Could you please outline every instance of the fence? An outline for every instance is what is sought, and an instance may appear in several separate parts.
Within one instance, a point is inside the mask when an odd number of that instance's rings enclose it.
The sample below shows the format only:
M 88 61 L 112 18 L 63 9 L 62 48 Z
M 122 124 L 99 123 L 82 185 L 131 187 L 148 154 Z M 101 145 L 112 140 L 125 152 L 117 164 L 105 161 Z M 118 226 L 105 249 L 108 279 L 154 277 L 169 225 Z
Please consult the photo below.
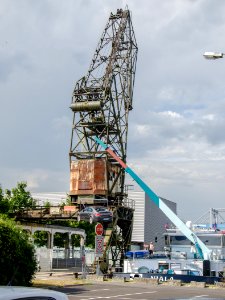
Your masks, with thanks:
M 81 272 L 82 268 L 82 254 L 79 248 L 73 249 L 65 249 L 61 248 L 53 249 L 48 249 L 44 247 L 40 248 L 36 248 L 36 254 L 39 264 L 41 272 L 42 271 L 50 271 L 54 269 L 72 269 L 77 272 Z M 88 266 L 92 265 L 94 261 L 95 255 L 94 250 L 92 249 L 85 249 L 85 264 Z

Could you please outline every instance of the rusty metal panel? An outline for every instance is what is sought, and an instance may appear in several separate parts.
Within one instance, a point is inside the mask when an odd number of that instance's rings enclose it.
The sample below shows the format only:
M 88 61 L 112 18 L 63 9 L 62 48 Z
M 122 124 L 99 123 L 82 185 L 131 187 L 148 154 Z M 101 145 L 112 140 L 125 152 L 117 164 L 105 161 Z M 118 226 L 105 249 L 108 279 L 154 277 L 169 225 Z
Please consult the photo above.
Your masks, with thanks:
M 102 194 L 106 194 L 107 187 L 106 174 L 106 161 L 103 159 L 99 160 L 95 160 L 94 169 L 94 173 L 93 188 L 94 194 Z M 103 192 L 104 190 L 104 193 Z
M 79 174 L 78 163 L 77 161 L 73 161 L 71 162 L 70 177 L 70 191 L 74 191 L 78 190 L 78 182 Z
M 92 160 L 82 160 L 78 161 L 78 169 L 79 173 L 78 180 L 78 190 L 92 190 L 93 166 L 94 161 Z
M 107 182 L 106 167 L 106 163 L 105 159 L 100 159 L 96 160 L 92 159 L 88 159 L 86 160 L 79 160 L 71 162 L 70 180 L 70 194 L 77 195 L 96 195 L 94 194 L 106 195 L 107 191 Z

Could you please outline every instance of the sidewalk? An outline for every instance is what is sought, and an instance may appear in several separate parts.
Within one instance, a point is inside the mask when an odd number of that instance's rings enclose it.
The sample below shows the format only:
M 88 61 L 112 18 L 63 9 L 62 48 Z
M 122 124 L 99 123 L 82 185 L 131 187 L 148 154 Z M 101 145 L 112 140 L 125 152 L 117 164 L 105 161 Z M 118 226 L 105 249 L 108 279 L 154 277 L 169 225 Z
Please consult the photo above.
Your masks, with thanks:
M 76 278 L 77 274 L 71 271 L 65 270 L 56 270 L 58 271 L 46 272 L 40 272 L 36 273 L 36 274 L 33 281 L 34 286 L 63 286 L 70 285 L 85 284 L 83 283 L 87 284 L 90 282 L 86 279 L 82 279 L 82 275 L 80 272 L 79 275 L 80 278 Z

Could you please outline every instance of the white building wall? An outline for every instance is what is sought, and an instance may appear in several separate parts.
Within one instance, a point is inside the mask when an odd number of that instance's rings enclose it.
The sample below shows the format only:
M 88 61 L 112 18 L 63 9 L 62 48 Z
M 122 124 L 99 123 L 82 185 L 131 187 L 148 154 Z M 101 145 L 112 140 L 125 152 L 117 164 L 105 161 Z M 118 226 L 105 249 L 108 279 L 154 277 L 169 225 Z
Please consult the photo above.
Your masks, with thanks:
M 146 206 L 145 213 L 145 227 L 144 242 L 147 243 L 153 242 L 155 247 L 155 250 L 163 250 L 164 242 L 164 238 L 163 234 L 165 231 L 165 226 L 166 224 L 171 225 L 173 224 L 166 216 L 153 202 L 149 200 L 148 196 L 146 194 L 145 199 L 145 208 Z M 173 202 L 165 199 L 161 198 L 164 202 L 172 211 L 176 213 L 176 203 Z M 154 240 L 157 239 L 157 242 Z
M 142 191 L 129 191 L 129 198 L 135 200 L 135 208 L 133 226 L 132 239 L 132 243 L 137 243 L 143 246 L 143 244 L 148 244 L 153 241 L 156 250 L 163 250 L 164 242 L 164 238 L 163 234 L 165 231 L 165 224 L 173 224 L 165 215 L 153 202 L 149 200 L 148 196 Z M 161 199 L 176 213 L 176 203 L 162 198 Z M 157 236 L 157 242 L 154 241 Z
M 132 241 L 138 242 L 139 243 L 143 243 L 144 239 L 145 227 L 144 217 L 145 205 L 145 193 L 141 191 L 140 192 L 136 191 L 129 191 L 128 196 L 131 199 L 135 201 L 134 221 L 133 222 Z

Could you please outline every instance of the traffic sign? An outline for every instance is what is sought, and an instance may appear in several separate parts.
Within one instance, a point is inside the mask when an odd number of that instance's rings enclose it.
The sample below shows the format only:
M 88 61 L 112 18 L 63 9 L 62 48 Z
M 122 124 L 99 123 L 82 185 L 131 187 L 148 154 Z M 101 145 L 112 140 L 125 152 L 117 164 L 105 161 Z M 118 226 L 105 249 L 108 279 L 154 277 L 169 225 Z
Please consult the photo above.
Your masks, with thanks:
M 103 225 L 100 223 L 98 223 L 95 227 L 95 231 L 96 235 L 101 235 L 99 236 L 103 235 L 104 229 L 103 230 Z
M 104 236 L 96 235 L 95 238 L 95 252 L 96 256 L 102 256 L 104 249 Z

